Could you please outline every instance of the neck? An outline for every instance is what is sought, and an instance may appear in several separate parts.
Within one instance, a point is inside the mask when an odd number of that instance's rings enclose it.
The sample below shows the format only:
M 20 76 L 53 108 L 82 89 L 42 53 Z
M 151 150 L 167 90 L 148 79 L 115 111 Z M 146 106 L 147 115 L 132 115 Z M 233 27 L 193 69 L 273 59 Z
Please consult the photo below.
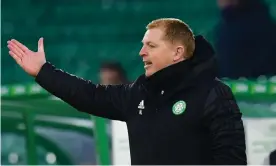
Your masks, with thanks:
M 186 61 L 181 61 L 175 64 L 169 66 L 157 72 L 151 76 L 146 78 L 147 87 L 148 86 L 150 87 L 152 91 L 156 91 L 158 92 L 162 90 L 169 90 L 173 85 L 173 87 L 177 86 L 182 83 L 183 76 L 186 75 L 187 77 L 189 70 L 190 66 L 191 68 L 190 62 L 185 60 Z

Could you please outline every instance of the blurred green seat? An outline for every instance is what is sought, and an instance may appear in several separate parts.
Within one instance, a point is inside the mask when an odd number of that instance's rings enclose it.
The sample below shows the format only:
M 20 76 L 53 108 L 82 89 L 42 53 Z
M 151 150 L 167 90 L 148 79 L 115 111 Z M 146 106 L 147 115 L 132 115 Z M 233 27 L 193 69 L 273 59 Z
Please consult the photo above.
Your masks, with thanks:
M 163 0 L 153 0 L 149 1 L 137 0 L 104 1 L 72 0 L 13 0 L 12 2 L 8 0 L 2 0 L 2 42 L 1 46 L 2 60 L 1 65 L 7 67 L 2 70 L 3 83 L 11 83 L 15 81 L 30 81 L 29 77 L 23 74 L 20 68 L 10 67 L 16 63 L 7 55 L 6 41 L 11 38 L 15 38 L 21 41 L 33 50 L 37 49 L 37 41 L 39 37 L 45 37 L 45 48 L 48 60 L 67 71 L 74 73 L 81 73 L 81 75 L 93 78 L 97 78 L 97 69 L 100 63 L 106 59 L 112 59 L 122 62 L 127 68 L 131 68 L 134 72 L 130 72 L 131 78 L 134 78 L 144 71 L 138 54 L 141 47 L 141 41 L 145 31 L 145 27 L 151 20 L 162 17 L 176 17 L 181 19 L 188 23 L 196 34 L 200 33 L 208 37 L 216 24 L 219 16 L 216 1 L 210 1 L 200 0 L 196 1 L 190 0 L 173 0 L 169 1 Z M 276 1 L 272 0 L 265 0 L 271 4 L 271 12 L 276 14 Z M 22 75 L 15 79 L 8 76 L 12 73 Z M 82 67 L 83 64 L 89 67 Z

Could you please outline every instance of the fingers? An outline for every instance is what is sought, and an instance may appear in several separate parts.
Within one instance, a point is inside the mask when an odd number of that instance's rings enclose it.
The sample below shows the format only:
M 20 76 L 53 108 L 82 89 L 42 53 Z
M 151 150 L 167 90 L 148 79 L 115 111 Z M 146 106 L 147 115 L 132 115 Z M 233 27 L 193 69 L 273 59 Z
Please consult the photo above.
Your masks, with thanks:
M 22 59 L 16 55 L 17 54 L 12 51 L 9 51 L 9 53 L 17 63 L 21 66 L 22 66 Z
M 40 38 L 38 42 L 38 52 L 44 52 L 44 42 L 43 38 Z
M 18 47 L 24 52 L 28 51 L 29 50 L 26 46 L 22 44 L 18 41 L 14 39 L 12 39 L 11 42 L 13 43 Z
M 21 58 L 26 54 L 23 52 L 24 51 L 20 49 L 17 45 L 10 41 L 8 41 L 8 47 L 10 50 L 11 51 L 17 56 L 20 58 Z

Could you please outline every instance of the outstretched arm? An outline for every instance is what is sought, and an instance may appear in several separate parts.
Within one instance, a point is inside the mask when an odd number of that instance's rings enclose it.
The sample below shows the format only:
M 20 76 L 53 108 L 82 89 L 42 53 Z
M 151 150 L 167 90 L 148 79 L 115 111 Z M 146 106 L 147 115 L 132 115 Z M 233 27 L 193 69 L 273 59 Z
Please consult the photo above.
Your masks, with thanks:
M 36 82 L 45 89 L 49 92 L 61 99 L 75 108 L 80 111 L 86 112 L 93 115 L 102 117 L 110 119 L 119 120 L 125 121 L 126 119 L 124 112 L 126 108 L 128 97 L 129 92 L 130 94 L 130 86 L 126 84 L 127 85 L 98 85 L 94 84 L 90 81 L 88 81 L 55 68 L 54 66 L 49 63 L 45 63 L 38 74 L 36 78 Z
M 110 86 L 96 85 L 91 82 L 65 72 L 56 68 L 52 65 L 46 61 L 43 43 L 43 39 L 41 38 L 38 43 L 38 51 L 36 52 L 30 50 L 25 46 L 19 42 L 15 40 L 8 41 L 8 48 L 10 49 L 9 53 L 22 68 L 25 71 L 31 76 L 35 77 L 36 82 L 49 92 L 67 103 L 75 108 L 80 111 L 86 112 L 94 115 L 110 119 L 125 121 L 127 120 L 126 113 L 128 100 L 130 95 L 131 91 L 130 85 L 118 85 Z

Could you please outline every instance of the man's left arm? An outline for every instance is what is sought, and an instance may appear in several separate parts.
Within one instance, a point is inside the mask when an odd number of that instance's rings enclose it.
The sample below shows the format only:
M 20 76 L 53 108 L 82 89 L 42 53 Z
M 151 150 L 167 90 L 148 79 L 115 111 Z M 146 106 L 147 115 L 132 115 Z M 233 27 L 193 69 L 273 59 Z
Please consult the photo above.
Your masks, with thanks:
M 204 124 L 210 135 L 210 139 L 212 143 L 212 147 L 213 164 L 226 165 L 247 165 L 246 149 L 245 134 L 243 123 L 241 117 L 242 116 L 239 108 L 232 93 L 231 89 L 222 83 L 218 83 L 210 92 L 206 101 L 203 119 Z

